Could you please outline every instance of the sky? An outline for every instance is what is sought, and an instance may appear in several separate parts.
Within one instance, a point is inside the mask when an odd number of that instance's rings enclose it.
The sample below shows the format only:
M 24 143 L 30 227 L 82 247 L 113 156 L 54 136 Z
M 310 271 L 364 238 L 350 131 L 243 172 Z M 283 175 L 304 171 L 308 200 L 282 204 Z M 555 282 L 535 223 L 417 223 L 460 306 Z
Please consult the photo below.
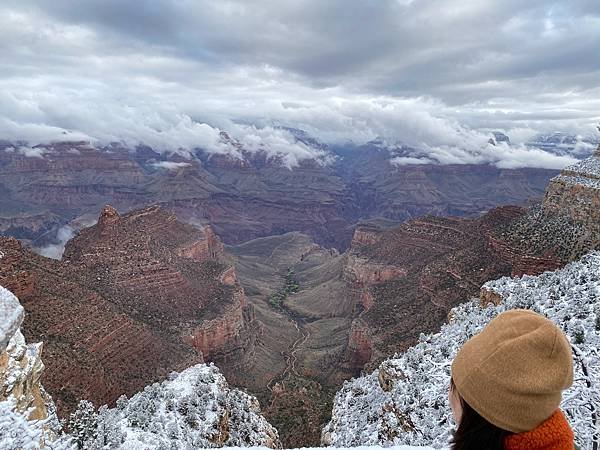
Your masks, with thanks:
M 159 150 L 187 155 L 197 146 L 214 153 L 236 153 L 237 148 L 222 141 L 219 132 L 225 130 L 250 150 L 261 149 L 281 156 L 290 168 L 306 157 L 328 161 L 323 151 L 296 141 L 282 126 L 302 129 L 328 144 L 351 142 L 361 144 L 379 138 L 393 146 L 400 142 L 422 150 L 424 157 L 399 159 L 397 164 L 490 162 L 503 167 L 537 166 L 559 169 L 573 160 L 519 146 L 539 133 L 559 131 L 590 136 L 600 119 L 600 0 L 221 0 L 217 1 L 191 0 L 3 0 L 0 4 L 0 139 L 29 141 L 32 145 L 53 140 L 84 139 L 102 143 L 121 141 L 132 147 L 142 142 Z M 515 145 L 492 148 L 486 143 L 492 130 L 506 131 Z

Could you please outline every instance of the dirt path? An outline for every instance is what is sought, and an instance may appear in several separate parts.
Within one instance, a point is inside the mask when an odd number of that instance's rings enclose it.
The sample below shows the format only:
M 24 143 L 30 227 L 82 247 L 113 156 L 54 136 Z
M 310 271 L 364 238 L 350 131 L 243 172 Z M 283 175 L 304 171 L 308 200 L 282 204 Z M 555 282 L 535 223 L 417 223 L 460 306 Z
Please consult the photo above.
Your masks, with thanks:
M 286 367 L 280 375 L 273 378 L 267 385 L 267 389 L 272 392 L 274 384 L 283 383 L 293 375 L 296 376 L 301 377 L 296 368 L 297 358 L 297 354 L 310 337 L 310 332 L 304 327 L 305 323 L 303 319 L 298 317 L 287 308 L 281 305 L 280 310 L 294 326 L 299 335 L 299 336 L 293 343 L 286 352 L 282 352 L 282 354 L 286 363 Z

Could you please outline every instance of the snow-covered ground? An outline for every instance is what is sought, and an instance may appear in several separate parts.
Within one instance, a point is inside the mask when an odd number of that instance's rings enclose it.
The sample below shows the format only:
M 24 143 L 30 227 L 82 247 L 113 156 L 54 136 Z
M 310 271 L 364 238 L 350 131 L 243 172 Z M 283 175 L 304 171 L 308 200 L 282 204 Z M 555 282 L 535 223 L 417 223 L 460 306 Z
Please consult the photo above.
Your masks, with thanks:
M 96 415 L 91 405 L 83 403 L 71 428 L 75 429 L 89 448 L 111 448 L 134 449 L 211 448 L 232 445 L 244 446 L 255 445 L 274 447 L 280 445 L 277 432 L 260 413 L 259 403 L 256 398 L 236 389 L 231 389 L 217 367 L 211 364 L 198 364 L 179 373 L 173 373 L 168 380 L 148 386 L 130 399 L 121 396 L 115 408 L 102 407 Z
M 365 445 L 430 445 L 438 449 L 446 446 L 453 426 L 447 398 L 451 362 L 458 349 L 471 337 L 480 331 L 494 316 L 508 309 L 523 308 L 531 309 L 547 316 L 564 330 L 571 341 L 574 354 L 575 378 L 573 387 L 564 393 L 562 406 L 575 430 L 576 440 L 583 449 L 592 448 L 592 443 L 600 439 L 600 327 L 600 252 L 594 252 L 556 272 L 548 272 L 536 277 L 503 278 L 488 283 L 483 287 L 502 296 L 502 303 L 481 308 L 477 299 L 457 307 L 451 312 L 449 323 L 441 328 L 440 333 L 420 337 L 419 343 L 405 352 L 387 360 L 373 373 L 346 383 L 336 396 L 331 421 L 324 429 L 323 442 L 334 447 Z
M 436 450 L 431 447 L 423 447 L 407 446 L 401 445 L 399 446 L 391 446 L 387 447 L 377 446 L 361 446 L 348 448 L 340 447 L 327 447 L 333 450 Z M 246 448 L 238 447 L 227 447 L 223 450 L 270 450 L 265 447 L 244 447 Z M 311 448 L 306 447 L 298 450 L 323 450 L 323 447 Z M 288 450 L 294 450 L 293 448 Z

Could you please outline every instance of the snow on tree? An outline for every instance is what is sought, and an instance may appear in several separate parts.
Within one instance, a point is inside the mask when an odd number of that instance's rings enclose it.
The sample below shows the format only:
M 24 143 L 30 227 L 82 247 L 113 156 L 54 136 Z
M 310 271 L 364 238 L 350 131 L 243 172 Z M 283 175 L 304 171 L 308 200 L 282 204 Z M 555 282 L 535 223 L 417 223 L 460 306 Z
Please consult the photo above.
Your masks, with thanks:
M 96 414 L 88 402 L 81 402 L 74 421 L 73 434 L 82 448 L 91 449 L 113 448 L 134 449 L 154 449 L 209 448 L 228 446 L 260 446 L 275 447 L 279 446 L 277 431 L 261 416 L 258 400 L 238 390 L 230 389 L 224 377 L 214 365 L 199 364 L 179 373 L 172 373 L 168 380 L 148 386 L 128 400 L 124 396 L 119 399 L 115 408 L 102 407 Z
M 97 437 L 98 418 L 93 404 L 86 400 L 81 400 L 78 404 L 77 410 L 71 414 L 68 427 L 71 434 L 74 438 L 78 448 L 84 448 L 84 443 Z
M 0 402 L 0 450 L 13 450 L 17 449 L 38 450 L 72 450 L 76 448 L 75 445 L 68 436 L 57 437 L 52 430 L 53 426 L 46 420 L 28 420 L 29 411 L 24 412 L 20 412 L 16 409 L 14 399 L 10 399 L 5 401 Z
M 501 304 L 481 307 L 479 300 L 473 300 L 453 309 L 449 315 L 449 321 L 438 334 L 421 335 L 417 344 L 405 352 L 385 361 L 372 374 L 346 382 L 335 398 L 331 422 L 323 429 L 322 444 L 336 446 L 383 445 L 430 445 L 437 448 L 446 446 L 454 427 L 447 398 L 451 363 L 458 349 L 471 337 L 480 331 L 493 317 L 506 310 L 518 308 L 531 309 L 548 317 L 564 330 L 572 344 L 574 360 L 574 385 L 563 394 L 562 407 L 575 431 L 576 441 L 583 449 L 598 450 L 600 439 L 600 328 L 600 252 L 594 252 L 558 271 L 512 279 L 507 277 L 484 284 L 483 289 L 501 298 Z

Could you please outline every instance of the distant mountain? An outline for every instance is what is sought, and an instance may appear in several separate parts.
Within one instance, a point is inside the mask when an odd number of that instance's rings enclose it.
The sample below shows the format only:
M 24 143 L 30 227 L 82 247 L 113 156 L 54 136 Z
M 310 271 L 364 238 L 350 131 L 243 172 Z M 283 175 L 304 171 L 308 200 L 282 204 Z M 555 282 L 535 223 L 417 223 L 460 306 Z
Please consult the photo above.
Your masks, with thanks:
M 176 213 L 180 219 L 193 223 L 210 223 L 226 244 L 237 244 L 254 238 L 295 231 L 310 235 L 320 245 L 345 250 L 349 245 L 355 224 L 360 220 L 380 217 L 398 223 L 424 214 L 473 216 L 501 204 L 526 204 L 541 197 L 548 181 L 557 171 L 538 169 L 500 169 L 490 165 L 439 165 L 429 164 L 397 166 L 389 162 L 395 156 L 373 143 L 365 146 L 327 147 L 302 131 L 286 130 L 306 147 L 326 156 L 325 160 L 304 159 L 290 170 L 279 156 L 258 150 L 250 151 L 224 133 L 222 142 L 237 151 L 238 155 L 208 153 L 200 149 L 188 158 L 178 155 L 162 154 L 148 147 L 130 149 L 114 144 L 99 149 L 84 142 L 68 142 L 30 147 L 6 142 L 0 143 L 0 233 L 18 238 L 37 248 L 60 244 L 59 231 L 66 224 L 75 229 L 79 228 L 73 221 L 94 214 L 106 204 L 112 204 L 121 213 L 156 203 Z
M 584 158 L 590 156 L 600 142 L 599 140 L 592 137 L 583 137 L 561 132 L 556 132 L 551 134 L 540 134 L 531 139 L 527 144 L 528 146 L 541 149 L 547 152 L 558 155 L 566 155 L 578 158 Z

